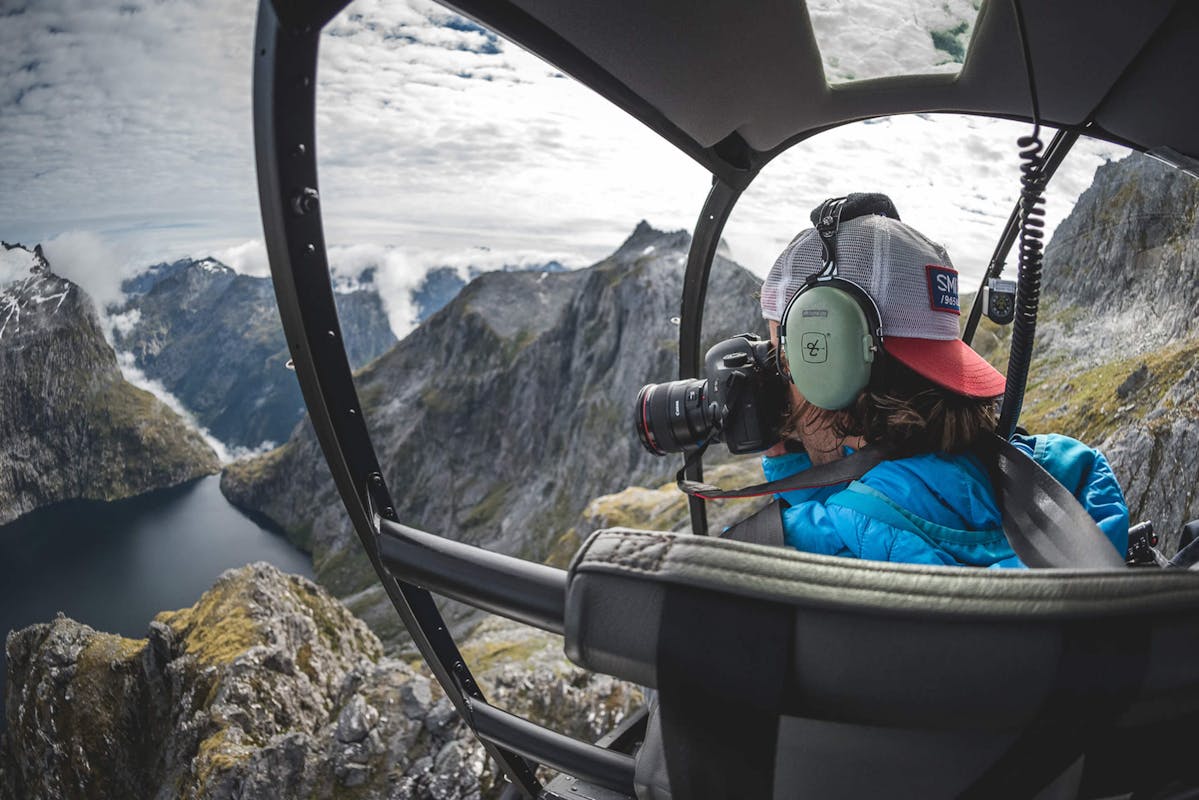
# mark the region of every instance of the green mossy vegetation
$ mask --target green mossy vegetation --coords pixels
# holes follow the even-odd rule
[[[168,625],[182,644],[185,653],[195,657],[202,666],[215,666],[228,664],[258,642],[262,635],[258,625],[249,614],[249,600],[241,596],[244,588],[235,583],[233,591],[228,590],[229,584],[218,583],[215,587],[204,594],[194,606],[176,611],[165,611],[157,615],[156,620]]]
[[[1021,424],[1032,432],[1057,431],[1088,442],[1101,442],[1119,426],[1143,419],[1148,412],[1157,406],[1162,396],[1199,362],[1199,338],[1193,337],[1149,353],[1115,361],[1073,374],[1061,360],[1055,367],[1036,369],[1030,382],[1021,416]],[[1116,391],[1128,377],[1143,366],[1148,370],[1147,379],[1134,391],[1122,399]]]
[[[343,637],[343,621],[337,619],[329,613],[331,607],[328,600],[322,598],[318,595],[314,586],[307,584],[293,584],[293,593],[297,600],[307,608],[317,626],[318,631],[332,647],[340,648]]]
[[[231,480],[244,485],[256,485],[264,481],[272,479],[278,474],[280,468],[289,457],[295,447],[294,442],[288,442],[282,445],[257,456],[240,460],[232,463],[225,467],[225,471]]]
[[[86,780],[87,796],[120,797],[142,796],[150,788],[144,785],[145,767],[156,759],[155,743],[142,733],[147,729],[146,700],[139,692],[140,660],[147,645],[146,640],[134,640],[109,634],[91,633],[77,656],[66,690],[40,693],[35,700],[36,710],[25,716],[31,720],[51,721],[54,738],[71,748],[74,755],[72,772]]]
[[[463,644],[460,650],[464,660],[475,674],[485,673],[505,664],[519,665],[528,662],[533,655],[555,644],[561,649],[561,641],[546,637],[531,635],[514,641],[497,640],[492,637],[483,636],[481,641],[469,639]]]
[[[583,541],[576,528],[572,527],[558,537],[550,547],[549,551],[544,560],[545,564],[563,569],[567,568],[580,547]]]
[[[106,448],[115,448],[117,456],[105,459],[90,471],[89,481],[96,499],[113,500],[131,496],[151,489],[182,482],[219,471],[221,465],[216,455],[184,421],[149,393],[121,379],[102,381],[83,396],[80,419],[87,420],[89,435]]]
[[[503,340],[502,355],[506,364],[510,364],[526,349],[535,341],[537,337],[535,333],[529,330],[521,330],[516,336]]]
[[[221,774],[235,769],[245,762],[253,752],[251,748],[231,742],[228,737],[228,728],[222,727],[200,742],[192,764],[194,779],[190,786],[197,789],[213,785]]]
[[[613,435],[613,432],[623,432],[630,427],[630,409],[607,400],[596,398],[586,406],[581,424],[582,429],[590,434],[595,440],[600,441]]]
[[[419,399],[421,405],[433,412],[440,414],[444,414],[452,412],[455,408],[455,403],[453,398],[446,392],[433,385],[429,385],[420,392]]]
[[[357,538],[354,537],[339,549],[321,554],[314,554],[314,573],[318,581],[336,595],[340,597],[359,592],[378,583],[373,567]]]
[[[568,562],[573,553],[559,552],[554,556],[555,549],[572,535],[578,540],[578,534],[573,534],[574,526],[578,521],[578,513],[574,498],[569,493],[559,491],[547,505],[544,510],[530,521],[529,529],[545,533],[539,537],[530,537],[517,555],[528,560],[545,562],[551,557]]]
[[[463,541],[474,541],[472,534],[481,530],[488,532],[495,530],[499,525],[506,507],[506,503],[513,489],[510,483],[500,483],[494,487],[477,503],[465,509],[459,521],[464,533]]]

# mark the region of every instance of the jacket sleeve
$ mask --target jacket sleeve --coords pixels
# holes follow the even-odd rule
[[[1126,554],[1128,545],[1129,511],[1121,488],[1109,463],[1102,453],[1077,440],[1058,434],[1046,434],[1034,436],[1013,436],[1013,444],[1030,454],[1035,461],[1072,492],[1075,497],[1088,512],[1122,557]]]

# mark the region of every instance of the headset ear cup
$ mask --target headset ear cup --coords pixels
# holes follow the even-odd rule
[[[835,279],[806,287],[789,304],[781,322],[783,346],[792,381],[806,400],[823,409],[838,410],[848,407],[869,384],[875,354],[877,323],[868,312],[868,296],[851,282]]]

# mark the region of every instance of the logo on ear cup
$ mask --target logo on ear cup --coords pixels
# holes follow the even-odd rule
[[[808,363],[823,363],[827,361],[828,351],[827,335],[819,332],[807,332],[802,335],[801,344],[802,359]]]

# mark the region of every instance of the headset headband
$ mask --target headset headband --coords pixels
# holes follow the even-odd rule
[[[818,274],[809,278],[809,282],[814,282],[821,278],[837,277],[836,254],[836,238],[847,197],[827,199],[819,209],[816,227],[823,253],[823,268]]]

